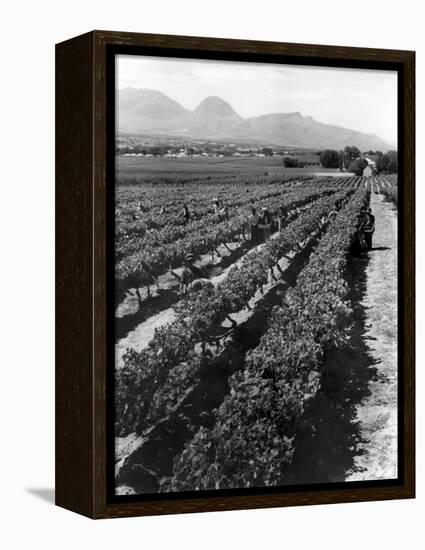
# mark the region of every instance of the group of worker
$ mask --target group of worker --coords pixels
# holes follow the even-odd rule
[[[255,207],[252,207],[250,220],[251,226],[251,240],[252,244],[258,244],[267,241],[270,237],[272,232],[277,229],[280,231],[283,227],[287,217],[287,213],[284,207],[279,208],[276,216],[273,216],[267,207],[263,207],[259,213]]]
[[[214,213],[217,217],[217,221],[229,220],[229,211],[228,206],[223,204],[219,199],[214,197],[212,201]],[[190,222],[191,217],[191,213],[188,207],[187,203],[184,203],[183,208],[180,215],[183,219],[184,226]]]
[[[287,219],[288,213],[284,207],[280,206],[275,216],[270,212],[267,207],[262,207],[260,211],[252,205],[250,218],[251,238],[252,244],[258,244],[267,241],[275,230],[282,230]],[[371,208],[362,207],[360,216],[355,247],[361,250],[371,250],[373,234],[375,230],[375,217],[372,213]],[[217,221],[223,221],[229,219],[229,209],[224,203],[215,196],[212,200],[213,209],[214,213],[217,217]],[[184,226],[191,221],[191,213],[186,202],[180,214],[183,219]],[[162,206],[160,210],[161,215],[167,214],[166,206]],[[139,209],[143,212],[142,200],[139,203]],[[337,213],[335,209],[329,216]],[[338,209],[341,204],[336,204]]]
[[[360,212],[357,230],[354,237],[351,247],[352,256],[359,257],[363,256],[366,251],[372,250],[372,241],[375,230],[375,217],[372,213],[371,208],[363,207]]]
[[[259,211],[253,206],[251,209],[250,224],[251,222],[251,240],[252,244],[258,244],[267,241],[275,230],[281,230],[287,217],[287,212],[284,207],[280,207],[276,215],[274,217],[266,206]],[[218,222],[230,219],[228,206],[223,204],[217,197],[212,198],[213,210]],[[186,202],[180,214],[184,221],[184,226],[190,222],[191,214]]]

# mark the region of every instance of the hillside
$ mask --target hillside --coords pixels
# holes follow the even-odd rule
[[[303,116],[300,112],[288,113],[275,113],[244,119],[237,113],[229,103],[216,96],[211,96],[204,99],[194,111],[187,110],[171,98],[157,90],[126,88],[118,91],[118,111],[117,124],[119,132],[132,132],[148,134],[180,135],[193,138],[218,139],[237,139],[263,141],[271,144],[321,149],[326,148],[340,149],[348,145],[354,145],[363,150],[379,150],[386,151],[392,148],[390,144],[374,135],[316,121],[310,116]]]

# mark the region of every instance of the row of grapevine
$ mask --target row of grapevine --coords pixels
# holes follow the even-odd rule
[[[337,187],[347,183],[340,178],[336,179],[327,177],[310,180],[311,176],[303,176],[296,181],[288,177],[274,180],[266,185],[259,185],[257,180],[252,184],[241,182],[218,193],[213,189],[195,186],[188,198],[187,192],[178,196],[169,189],[165,192],[155,191],[155,200],[149,195],[149,202],[153,205],[144,213],[140,213],[137,208],[138,198],[141,192],[136,189],[117,199],[118,205],[116,213],[116,251],[118,256],[128,254],[132,242],[140,248],[141,244],[139,240],[149,231],[149,239],[161,240],[156,237],[155,230],[167,229],[175,232],[183,226],[189,230],[193,223],[213,213],[212,197],[216,196],[225,204],[230,204],[233,208],[256,203],[266,198],[307,184],[319,189],[325,186],[332,186]],[[188,202],[191,212],[191,221],[187,227],[181,214],[183,202]],[[161,214],[161,206],[167,206],[167,215]]]
[[[139,352],[128,350],[124,357],[124,366],[117,372],[116,399],[118,418],[123,422],[118,428],[119,433],[145,429],[151,407],[156,405],[152,397],[166,381],[172,367],[192,357],[196,362],[194,347],[197,343],[202,342],[204,350],[207,343],[213,341],[214,329],[220,326],[226,316],[244,309],[259,287],[267,283],[269,271],[283,255],[297,248],[320,224],[337,202],[342,202],[350,191],[346,191],[317,200],[310,209],[302,213],[275,238],[269,241],[259,249],[247,254],[240,266],[233,266],[225,280],[215,288],[206,287],[197,292],[192,293],[180,301],[176,307],[177,318],[173,323],[157,329],[153,338],[146,349]]]
[[[117,245],[124,241],[136,236],[141,237],[148,231],[159,230],[167,226],[182,226],[185,222],[181,215],[183,204],[187,203],[192,214],[191,221],[195,221],[202,218],[212,212],[212,199],[215,195],[213,190],[203,190],[202,195],[199,187],[195,187],[191,195],[173,193],[169,190],[165,193],[155,193],[155,199],[149,198],[149,206],[146,206],[146,199],[141,200],[146,211],[141,212],[137,206],[139,200],[135,192],[127,198],[127,204],[125,204],[122,197],[118,209],[116,233]],[[218,198],[225,203],[244,204],[247,194],[255,193],[267,195],[268,193],[281,192],[285,187],[285,182],[260,187],[256,185],[243,188],[239,185],[236,189],[227,189],[225,193],[220,193]],[[161,206],[166,207],[166,216],[161,214]]]
[[[164,273],[170,265],[175,266],[181,265],[186,255],[190,253],[198,256],[212,251],[220,245],[234,240],[246,230],[248,222],[248,212],[241,212],[228,219],[216,224],[211,220],[199,231],[188,232],[185,237],[166,243],[161,246],[152,246],[147,245],[136,252],[123,258],[116,266],[116,284],[121,291],[146,285],[152,282],[152,277],[156,277]],[[281,206],[290,209],[302,206],[322,195],[326,195],[337,192],[335,188],[319,190],[302,188],[292,193],[286,193],[263,202],[274,212]]]
[[[204,189],[212,189],[225,191],[230,188],[239,186],[243,184],[264,186],[270,183],[274,183],[280,181],[288,181],[303,180],[314,177],[310,174],[288,174],[252,173],[252,171],[248,171],[244,173],[238,170],[236,173],[225,173],[206,174],[203,169],[197,172],[181,174],[161,173],[144,176],[140,175],[140,167],[137,167],[134,174],[123,174],[118,170],[116,184],[120,191],[131,193],[136,189],[139,194],[141,189],[145,190],[147,195],[154,191],[156,196],[157,191],[165,194],[171,190],[174,193],[186,193],[197,187],[201,186]]]
[[[163,483],[161,490],[172,491],[277,485],[283,482],[282,467],[292,461],[296,424],[303,412],[306,399],[317,392],[320,385],[320,372],[326,351],[345,344],[350,311],[345,300],[347,289],[343,276],[349,247],[358,224],[359,211],[366,201],[366,191],[359,189],[335,218],[298,280],[296,288],[289,290],[286,294],[284,303],[272,314],[268,329],[261,339],[259,346],[249,353],[244,370],[233,375],[230,380],[230,395],[218,409],[214,426],[210,429],[202,428],[174,461],[173,475]]]
[[[397,180],[396,176],[391,178],[389,175],[384,177],[380,177],[379,180],[381,193],[383,194],[387,202],[392,202],[397,208],[398,204],[398,193]]]
[[[183,239],[192,234],[202,231],[206,228],[219,222],[218,218],[214,214],[211,198],[208,198],[206,205],[202,206],[197,205],[197,214],[201,214],[199,218],[190,222],[186,225],[183,224],[181,216],[174,217],[167,214],[167,218],[168,222],[158,229],[152,229],[147,231],[128,234],[127,238],[119,240],[116,244],[116,256],[118,259],[137,252],[146,247],[152,249],[174,241]],[[240,215],[240,211],[244,211],[245,218],[247,219],[249,210],[247,209],[253,204],[273,203],[271,199],[278,197],[285,192],[289,194],[294,192],[284,189],[281,184],[277,186],[271,186],[266,189],[253,189],[243,192],[239,191],[233,200],[228,222]]]
[[[237,352],[232,351],[235,345],[234,338],[238,338],[234,328],[223,333],[222,337],[217,339],[217,345],[215,349],[209,348],[202,354],[191,351],[185,361],[177,365],[171,369],[165,382],[154,394],[146,417],[148,425],[153,425],[168,415],[170,411],[177,410],[180,404],[184,402],[190,391],[199,384],[204,373],[219,366],[222,370],[225,362],[225,372],[230,373],[235,372],[239,367],[241,359]],[[322,235],[329,223],[328,217],[323,224],[317,224],[311,234],[311,238],[317,238]],[[283,279],[275,279],[274,272],[269,281],[270,285],[269,290]],[[269,256],[264,265],[274,267],[274,260]],[[219,359],[221,354],[226,357],[225,361]],[[271,261],[267,263],[269,257]]]
[[[163,188],[156,186],[154,191],[141,190],[137,187],[118,190],[116,201],[116,235],[118,239],[127,238],[135,234],[141,236],[148,230],[159,229],[167,225],[183,225],[184,221],[180,215],[183,206],[186,202],[193,212],[193,219],[197,219],[206,215],[212,211],[211,199],[215,196],[224,203],[236,203],[247,194],[254,193],[258,194],[270,192],[270,190],[280,190],[294,183],[293,177],[285,177],[264,182],[260,179],[256,179],[252,182],[246,180],[229,186],[203,185],[196,182],[185,188],[174,189],[169,187]],[[310,180],[312,176],[302,176],[297,180],[297,184]],[[161,215],[161,206],[167,207],[167,217]],[[140,202],[142,206],[142,212],[139,207]]]

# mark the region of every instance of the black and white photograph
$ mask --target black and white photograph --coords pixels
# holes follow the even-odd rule
[[[356,68],[116,54],[115,58],[114,323],[114,490],[116,496],[239,490],[396,480],[399,475],[399,249],[398,189],[403,187],[398,168],[398,76],[396,71]]]

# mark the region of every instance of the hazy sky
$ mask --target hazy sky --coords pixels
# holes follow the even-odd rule
[[[131,87],[138,88],[148,88],[160,91],[177,101],[185,108],[192,110],[207,96],[216,95],[227,101],[243,118],[276,112],[289,112],[298,111],[319,121],[377,135],[393,145],[397,144],[397,73],[389,71],[310,67],[270,64],[201,60],[189,60],[143,56],[119,55],[117,59],[117,88]]]

